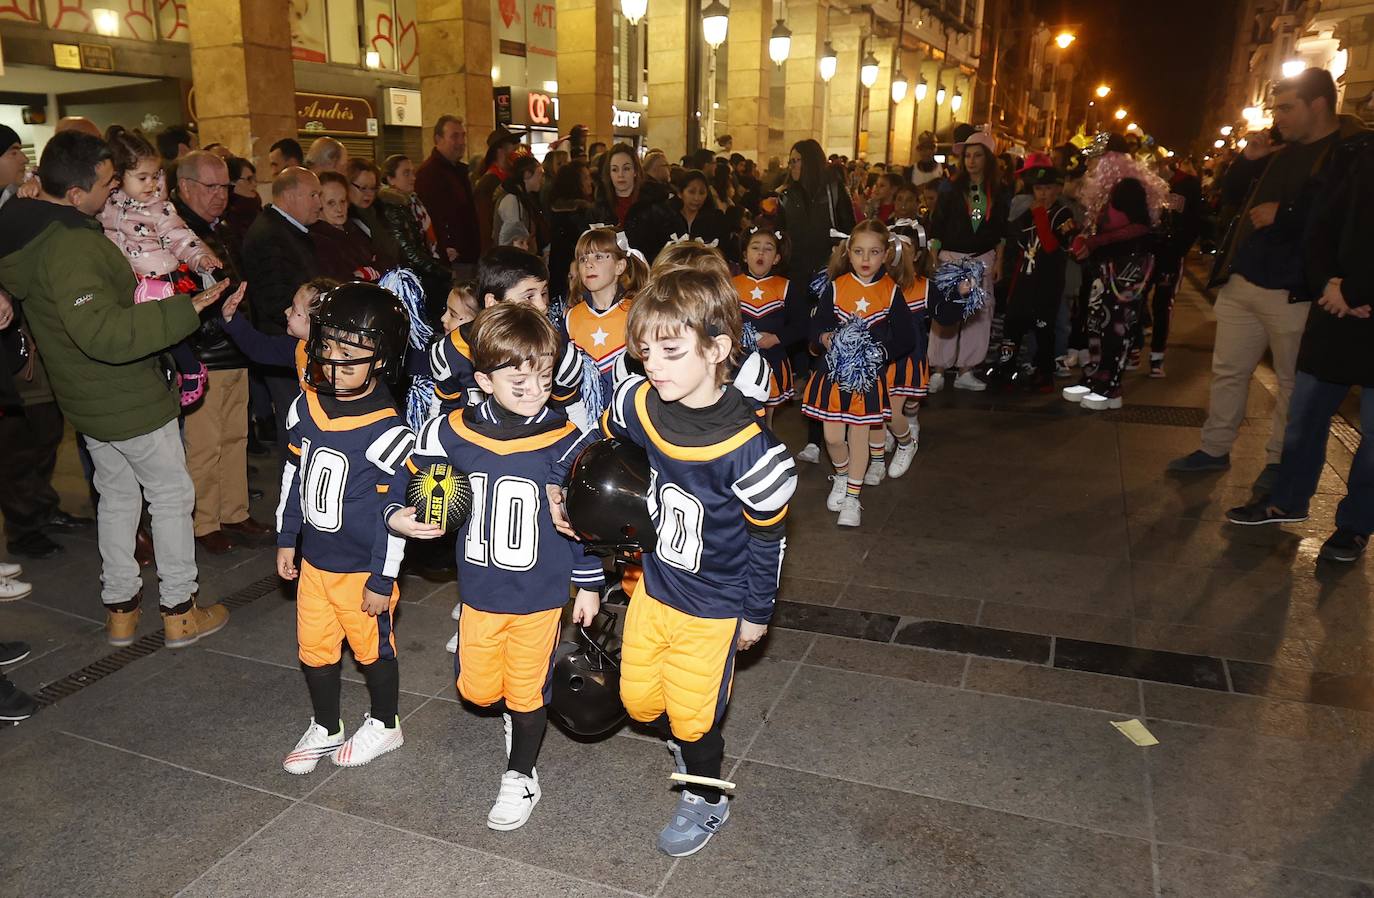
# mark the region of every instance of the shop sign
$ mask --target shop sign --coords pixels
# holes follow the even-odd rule
[[[54,66],[59,69],[76,70],[81,70],[81,54],[79,45],[60,43],[53,43]]]
[[[620,135],[642,136],[644,132],[645,106],[641,104],[622,100],[612,106],[612,121],[613,133]]]
[[[297,127],[300,132],[352,136],[375,136],[377,127],[375,113],[371,103],[365,98],[296,92],[295,96],[297,116]]]
[[[556,100],[546,93],[530,91],[528,95],[527,106],[530,124],[545,126],[555,124],[557,119],[556,106]]]
[[[508,125],[513,124],[511,87],[493,87],[493,99],[495,111],[495,123],[501,125]]]
[[[89,71],[114,72],[114,57],[113,48],[107,45],[87,44],[83,43],[79,45],[82,68]]]

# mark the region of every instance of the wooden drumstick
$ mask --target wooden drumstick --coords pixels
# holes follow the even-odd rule
[[[728,789],[732,790],[736,788],[736,784],[725,780],[694,775],[675,771],[670,774],[670,779],[677,782],[701,785],[721,789]]]

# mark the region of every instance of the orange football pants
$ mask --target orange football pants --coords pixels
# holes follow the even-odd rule
[[[547,704],[551,695],[552,670],[562,608],[527,614],[504,614],[478,610],[465,604],[461,607],[458,648],[460,667],[456,686],[463,697],[477,705],[488,706],[504,698],[508,710],[519,712],[535,711]]]
[[[368,572],[338,573],[323,571],[302,560],[297,589],[297,634],[300,660],[308,666],[320,667],[334,664],[340,660],[342,643],[347,640],[358,663],[368,665],[382,658],[396,658],[396,650],[393,626],[394,612],[400,591],[394,584],[388,610],[374,617],[362,610],[363,593],[369,576]]]

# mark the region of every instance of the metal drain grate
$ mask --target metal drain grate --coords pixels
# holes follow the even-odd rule
[[[1113,422],[1122,423],[1184,427],[1194,428],[1201,427],[1208,415],[1205,409],[1188,407],[1130,404],[1120,409],[1103,412],[1104,418]]]
[[[164,634],[160,631],[144,635],[130,645],[113,652],[77,671],[50,683],[32,696],[40,706],[50,706],[63,699],[122,669],[134,661],[147,656],[164,647]],[[263,578],[220,600],[220,603],[231,609],[241,608],[277,589],[281,580],[274,574]]]

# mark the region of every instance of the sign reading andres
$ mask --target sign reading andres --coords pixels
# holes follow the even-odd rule
[[[297,92],[296,96],[297,128],[302,132],[327,134],[368,136],[368,120],[375,117],[372,105],[367,99],[362,98]]]

